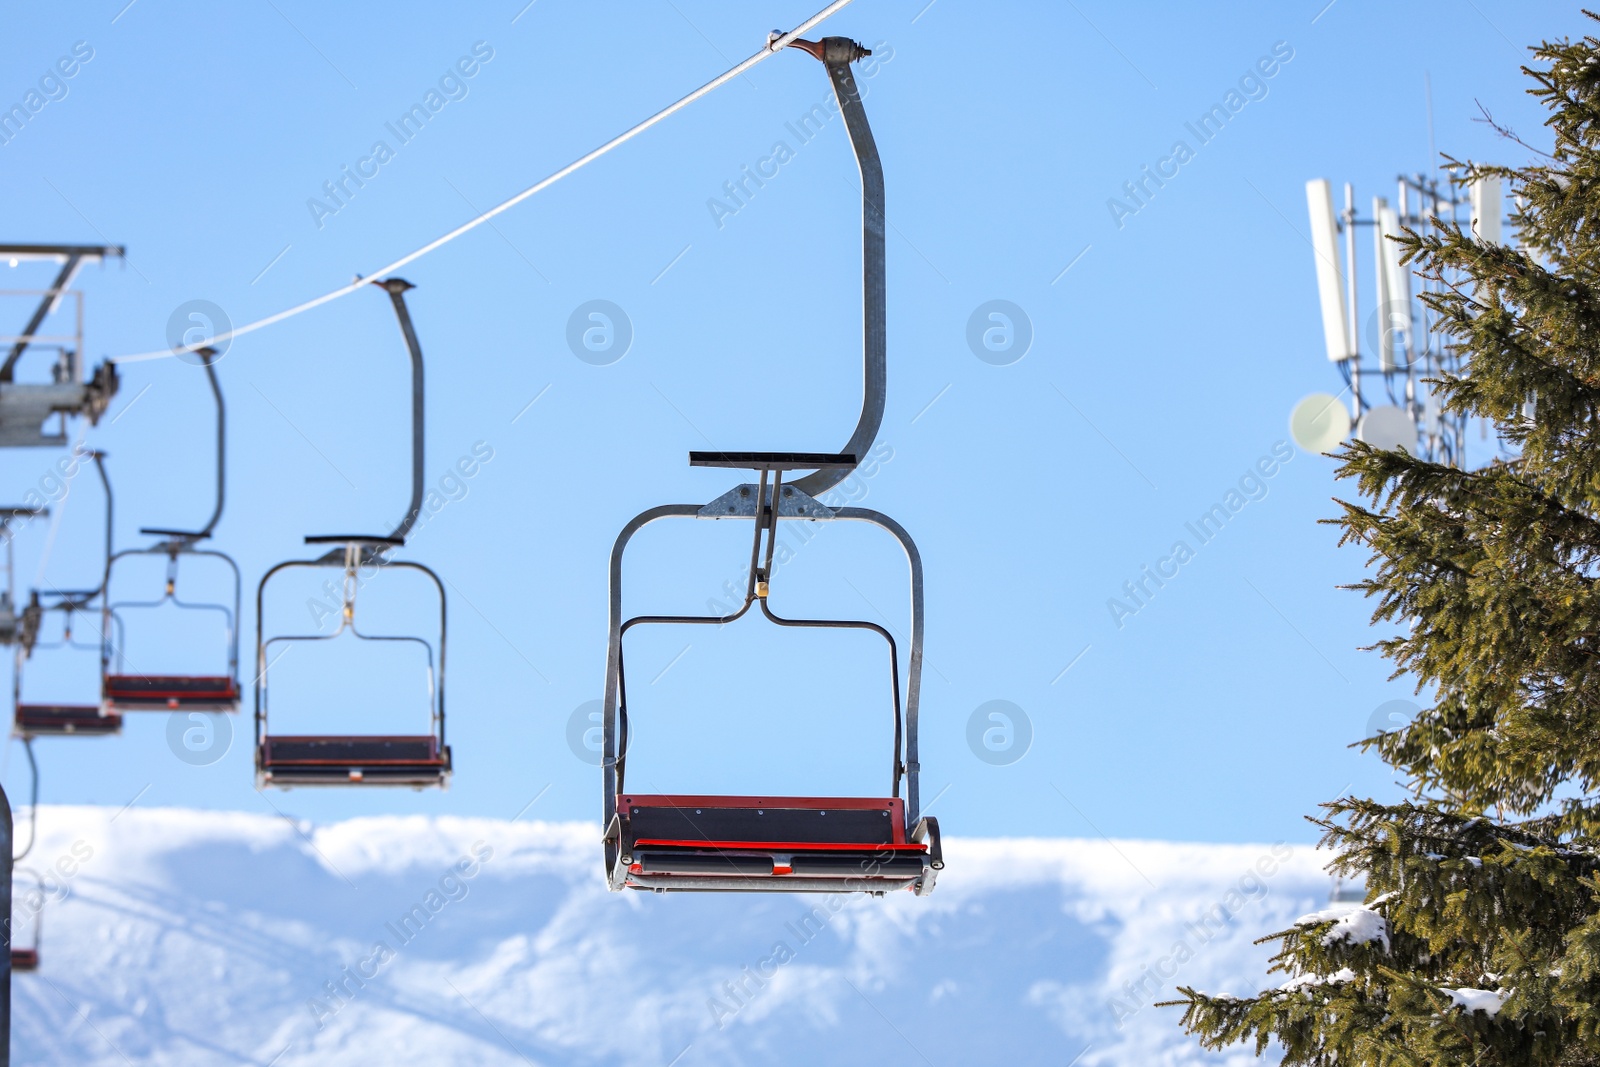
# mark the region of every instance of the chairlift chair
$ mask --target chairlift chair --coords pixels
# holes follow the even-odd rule
[[[868,892],[908,889],[921,896],[930,893],[944,864],[937,820],[919,813],[918,713],[923,637],[923,586],[920,556],[908,532],[886,515],[860,507],[830,507],[817,498],[847,478],[871,446],[881,425],[886,395],[886,340],[883,184],[879,158],[849,64],[869,52],[850,39],[792,42],[826,64],[861,171],[863,188],[864,340],[865,385],[862,411],[855,431],[841,454],[692,452],[691,466],[756,470],[758,481],[738,486],[706,505],[666,505],[643,512],[622,529],[610,556],[609,642],[603,720],[604,853],[608,885],[612,890]],[[698,794],[649,795],[629,791],[625,784],[629,729],[623,650],[625,634],[635,626],[653,624],[721,625],[741,619],[755,604],[769,621],[783,627],[836,627],[869,630],[883,637],[888,647],[894,720],[891,786],[886,797],[719,796]],[[794,619],[778,615],[769,604],[778,521],[862,520],[890,532],[904,548],[910,567],[911,628],[902,708],[899,653],[893,634],[878,624],[857,620]],[[668,517],[753,520],[755,530],[744,603],[725,616],[643,615],[625,619],[622,613],[622,565],[626,545],[644,525]],[[784,475],[797,469],[813,472],[790,483]]]
[[[36,590],[25,613],[24,635],[17,648],[13,675],[14,733],[25,740],[43,736],[98,736],[121,734],[122,715],[99,704],[51,703],[25,702],[22,697],[24,664],[35,650],[59,650],[98,651],[100,645],[77,641],[73,634],[73,617],[78,614],[89,614],[95,611],[92,602],[98,591],[58,591],[51,595],[51,602],[44,604]],[[63,612],[62,638],[55,641],[41,641],[37,637],[45,612]]]
[[[445,736],[444,676],[447,624],[445,589],[437,574],[422,563],[390,559],[390,553],[402,547],[421,509],[424,479],[424,386],[422,353],[403,294],[413,286],[401,279],[391,278],[372,282],[388,292],[410,354],[413,386],[412,425],[412,500],[398,527],[389,535],[335,535],[306,537],[306,544],[332,546],[323,556],[308,560],[293,560],[278,564],[263,575],[256,597],[257,625],[255,703],[257,782],[261,786],[333,785],[446,786],[454,767]],[[426,652],[428,668],[428,697],[431,731],[425,734],[273,734],[268,723],[269,669],[281,653],[273,654],[276,645],[335,640],[347,633],[360,641],[412,643]],[[432,581],[439,599],[439,627],[436,643],[418,636],[370,634],[358,630],[355,609],[364,569],[397,568],[420,572]],[[265,591],[275,574],[297,568],[337,568],[343,571],[342,602],[338,626],[332,634],[265,636],[264,623]]]
[[[33,590],[19,620],[13,676],[13,733],[26,740],[42,736],[99,736],[120,734],[122,726],[121,714],[100,704],[37,703],[23,701],[24,665],[36,650],[100,650],[104,642],[93,645],[75,640],[73,623],[76,616],[95,613],[94,601],[105,593],[103,580],[99,588],[88,590],[50,590],[42,596],[38,590]],[[106,499],[105,560],[112,556],[113,511],[111,490],[105,468],[103,451],[91,450],[86,453],[94,462]],[[48,612],[62,612],[62,638],[54,641],[40,640],[44,620]],[[102,579],[106,572],[103,564],[101,571]]]
[[[218,353],[209,346],[195,350],[204,368],[216,408],[216,494],[214,510],[205,526],[197,532],[147,527],[139,532],[161,539],[148,547],[121,550],[110,556],[104,583],[101,668],[103,705],[107,711],[237,711],[240,697],[238,631],[241,602],[240,571],[232,558],[219,550],[198,548],[199,543],[210,538],[222,514],[225,499],[226,447],[225,408],[214,365]],[[227,669],[225,674],[143,674],[127,665],[123,641],[126,629],[123,612],[167,606],[222,615],[225,627]],[[222,561],[233,574],[232,603],[190,602],[178,596],[177,585],[180,558],[210,558]],[[166,556],[167,562],[164,592],[155,600],[110,600],[112,573],[117,563],[135,556]]]
[[[94,425],[117,393],[118,381],[114,363],[103,362],[86,382],[81,378],[82,312],[81,294],[70,288],[77,271],[86,262],[125,255],[121,246],[0,244],[0,258],[15,264],[22,260],[46,260],[62,265],[50,288],[33,290],[10,290],[8,294],[38,298],[38,305],[20,334],[0,338],[10,348],[0,368],[0,447],[60,446],[66,443],[66,417],[83,415]],[[53,349],[57,352],[50,383],[15,382],[15,367],[28,348]],[[77,298],[77,327],[72,334],[40,334],[44,321],[69,295]],[[61,417],[57,432],[47,433],[42,426],[53,414]]]
[[[16,972],[32,972],[38,970],[41,962],[43,898],[43,878],[37,871],[26,869],[39,890],[40,906],[34,911],[32,929],[31,945],[18,947],[13,939],[9,953],[11,971]],[[16,931],[16,924],[13,922],[11,928],[14,939]],[[15,908],[14,881],[13,883],[13,908]]]

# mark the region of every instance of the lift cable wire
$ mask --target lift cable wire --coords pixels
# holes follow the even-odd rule
[[[726,83],[740,76],[849,4],[852,0],[835,0],[826,7],[788,33],[773,32],[765,46],[753,55],[657,113],[538,182],[420,248],[370,273],[325,294],[269,316],[237,327],[195,344],[110,358],[111,363],[130,363],[164,358],[195,351],[206,345],[216,345],[287,319],[352,293],[373,282],[384,280],[387,276],[515,206],[606,154]]]

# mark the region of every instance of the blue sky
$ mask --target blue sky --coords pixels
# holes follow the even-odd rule
[[[1323,356],[1302,185],[1313,176],[1355,182],[1361,204],[1428,163],[1427,76],[1438,150],[1481,160],[1520,159],[1475,119],[1477,100],[1530,139],[1543,119],[1516,69],[1535,40],[1584,29],[1573,5],[1489,2],[1416,11],[1362,0],[1236,6],[857,2],[824,26],[876,49],[865,101],[885,163],[889,223],[889,400],[876,468],[854,491],[904,524],[922,546],[928,587],[922,790],[950,834],[1309,840],[1302,816],[1343,789],[1392,795],[1386,767],[1349,749],[1380,704],[1412,693],[1370,652],[1369,607],[1337,586],[1361,575],[1362,553],[1334,548],[1332,463],[1282,446],[1293,402],[1338,382]],[[458,773],[449,792],[252,791],[248,705],[223,759],[190,767],[168,749],[165,714],[132,718],[121,739],[41,741],[46,801],[277,810],[315,821],[380,810],[513,816],[535,797],[545,818],[598,818],[599,773],[568,748],[568,720],[603,686],[607,552],[624,521],[657,503],[709,501],[739,478],[686,466],[690,448],[834,450],[849,436],[859,405],[859,187],[841,122],[802,143],[789,127],[831,92],[820,64],[796,52],[776,57],[590,167],[403,271],[428,363],[430,484],[477,448],[493,451],[406,549],[449,580],[451,636],[447,705]],[[206,299],[242,323],[307,299],[400,256],[535,181],[727,68],[811,6],[680,1],[599,8],[550,0],[455,8],[320,6],[282,0],[237,6],[115,2],[15,11],[0,49],[7,107],[84,41],[93,55],[0,151],[7,240],[125,243],[128,262],[83,272],[90,358],[161,348],[173,310]],[[229,501],[214,544],[239,560],[246,586],[245,656],[251,659],[254,583],[308,534],[389,528],[408,493],[406,356],[385,298],[374,289],[235,341],[219,366],[230,415]],[[890,746],[881,648],[860,637],[801,636],[752,623],[723,632],[644,635],[630,648],[641,789],[881,791]],[[87,441],[111,454],[119,548],[139,543],[138,527],[199,524],[210,510],[210,407],[199,370],[170,359],[124,365],[121,396]],[[419,723],[418,666],[352,649],[351,659],[297,654],[274,668],[274,707],[304,726],[407,730]],[[905,569],[892,544],[865,529],[828,529],[778,575],[774,606],[905,625]],[[630,610],[700,611],[741,568],[748,526],[682,522],[639,538],[625,579]],[[94,483],[78,479],[52,539],[42,523],[19,538],[19,580],[63,586],[95,584],[102,509]],[[579,360],[566,342],[573,310],[599,298],[622,307],[632,328],[627,355],[606,366]],[[1017,304],[1032,325],[1029,351],[1007,366],[979,360],[967,341],[969,317],[993,299]],[[219,656],[216,633],[156,615],[130,637],[129,654],[197,669]],[[1025,757],[993,766],[968,749],[968,719],[996,699],[1021,707],[1033,731]],[[30,696],[93,699],[95,656],[39,653],[27,671]],[[1130,617],[1107,606],[1182,539],[1193,556]],[[1191,152],[1133,214],[1107,205],[1184,141]],[[0,455],[0,475],[18,500],[58,458],[36,449]],[[370,597],[376,629],[427,621],[387,575]],[[1185,127],[1267,66],[1223,131],[1202,144]],[[1242,482],[1250,500],[1205,544],[1185,527]],[[730,214],[724,185],[777,154],[778,172]],[[436,89],[446,103],[404,144],[388,127]],[[360,166],[377,172],[331,213],[323,185]],[[9,270],[6,288],[42,285],[47,267]],[[271,621],[310,626],[295,592]],[[13,744],[6,786],[26,782]]]

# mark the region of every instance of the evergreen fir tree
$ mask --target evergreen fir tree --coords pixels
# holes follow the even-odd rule
[[[1366,903],[1318,914],[1266,939],[1279,947],[1272,967],[1289,981],[1250,998],[1182,990],[1183,1025],[1210,1049],[1251,1042],[1258,1054],[1276,1040],[1294,1065],[1600,1066],[1600,38],[1540,45],[1525,71],[1548,112],[1554,147],[1521,169],[1449,163],[1460,181],[1499,174],[1518,197],[1519,248],[1485,245],[1456,228],[1403,239],[1408,264],[1447,287],[1429,300],[1464,367],[1438,384],[1448,410],[1493,420],[1516,456],[1468,471],[1354,443],[1339,454],[1339,477],[1353,479],[1363,504],[1340,502],[1342,538],[1372,551],[1370,578],[1353,586],[1376,600],[1373,622],[1401,631],[1373,646],[1434,698],[1410,726],[1361,742],[1404,775],[1414,795],[1398,805],[1346,797],[1328,805],[1318,823],[1336,856],[1330,870],[1367,881]]]

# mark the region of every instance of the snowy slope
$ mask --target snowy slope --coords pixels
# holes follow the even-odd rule
[[[21,1064],[548,1064],[925,1063],[943,1065],[1026,1063],[1133,1064],[1259,1063],[1245,1053],[1203,1054],[1177,1032],[1175,1010],[1148,1007],[1158,986],[1147,967],[1167,971],[1160,994],[1183,982],[1218,992],[1260,989],[1266,952],[1249,942],[1323,903],[1328,883],[1311,848],[1252,846],[1024,839],[946,841],[947,868],[933,897],[831,900],[824,897],[607,894],[600,880],[595,826],[390,816],[311,828],[269,816],[189,811],[60,807],[41,809],[40,841],[28,863],[50,868],[41,971],[14,977],[13,1045]],[[1210,912],[1211,926],[1186,926]]]

